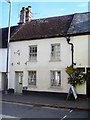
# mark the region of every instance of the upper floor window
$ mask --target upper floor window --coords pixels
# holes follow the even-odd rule
[[[28,71],[28,85],[31,85],[36,86],[36,71]]]
[[[59,71],[51,71],[51,87],[54,86],[60,86],[61,84],[61,72]]]
[[[60,44],[52,44],[51,47],[51,60],[56,60],[56,61],[60,60]]]
[[[29,51],[30,49],[29,55],[29,59],[30,61],[34,61],[37,60],[37,45],[33,45],[29,46]]]

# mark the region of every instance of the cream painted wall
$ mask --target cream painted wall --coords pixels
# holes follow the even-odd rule
[[[81,36],[71,37],[71,42],[73,42],[74,46],[74,62],[75,62],[77,67],[88,67],[88,35],[85,35]]]
[[[28,88],[28,90],[39,91],[59,92],[67,93],[69,89],[70,85],[67,82],[67,77],[68,77],[65,71],[65,68],[70,65],[71,65],[71,50],[70,45],[68,45],[65,38],[49,38],[47,39],[37,40],[13,42],[10,43],[11,54],[10,65],[10,75],[9,88],[14,88],[15,90],[15,71],[22,71],[24,72],[23,85],[23,86],[27,86]],[[77,66],[88,66],[88,61],[87,59],[88,57],[86,53],[88,48],[87,47],[88,43],[87,36],[78,36],[71,38],[71,42],[75,43],[74,44],[74,49],[75,49],[74,53],[75,61],[77,64]],[[57,89],[58,88],[50,88],[50,70],[61,70],[62,77],[61,86],[61,87]],[[61,60],[58,62],[54,62],[50,61],[51,44],[55,44],[53,43],[60,43],[61,47]],[[32,88],[33,87],[28,87],[28,79],[27,78],[29,69],[30,70],[36,70],[37,72],[37,82],[36,87]],[[37,62],[29,62],[29,45],[37,45],[38,49]],[[77,92],[80,94],[86,94],[86,86],[84,85],[77,88]],[[20,55],[17,54],[18,49],[20,51]],[[19,62],[20,62],[20,65],[16,64]],[[25,64],[27,61],[27,65]]]
[[[88,35],[85,35],[81,36],[71,37],[71,42],[73,42],[74,46],[74,61],[76,64],[75,68],[76,67],[86,67],[84,68],[90,67],[88,63],[90,58],[89,59],[88,51],[89,47],[88,49],[88,41],[89,43]],[[80,86],[78,85],[76,89],[78,93],[82,93],[80,94],[86,93],[86,83]]]

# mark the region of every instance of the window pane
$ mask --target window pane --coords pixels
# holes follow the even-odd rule
[[[28,74],[28,84],[31,85],[36,85],[36,71],[29,71]]]
[[[51,60],[60,60],[60,44],[53,44],[55,45],[51,45]]]
[[[30,45],[30,55],[29,56],[30,60],[36,60],[37,58],[37,46],[32,45],[31,47]]]
[[[59,71],[51,71],[51,86],[60,86],[61,82],[61,72]]]

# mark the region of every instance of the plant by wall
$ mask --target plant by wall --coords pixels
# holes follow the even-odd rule
[[[88,79],[87,74],[84,73],[76,68],[74,68],[71,66],[70,66],[66,68],[66,73],[67,73],[69,77],[68,78],[68,83],[74,86],[75,87],[77,86],[75,85],[80,85],[84,83],[86,83],[84,82]]]

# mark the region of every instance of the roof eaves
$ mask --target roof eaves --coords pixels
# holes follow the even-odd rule
[[[68,32],[67,36],[77,36],[86,35],[90,35],[90,32],[86,32],[82,33],[71,33],[73,34],[69,33]]]
[[[50,38],[63,37],[67,36],[65,35],[67,34],[63,35],[59,35],[55,36],[57,35],[53,36],[46,36],[38,37],[27,39],[20,39],[10,40],[10,42],[17,42],[24,41],[35,40],[39,40],[49,38]]]

